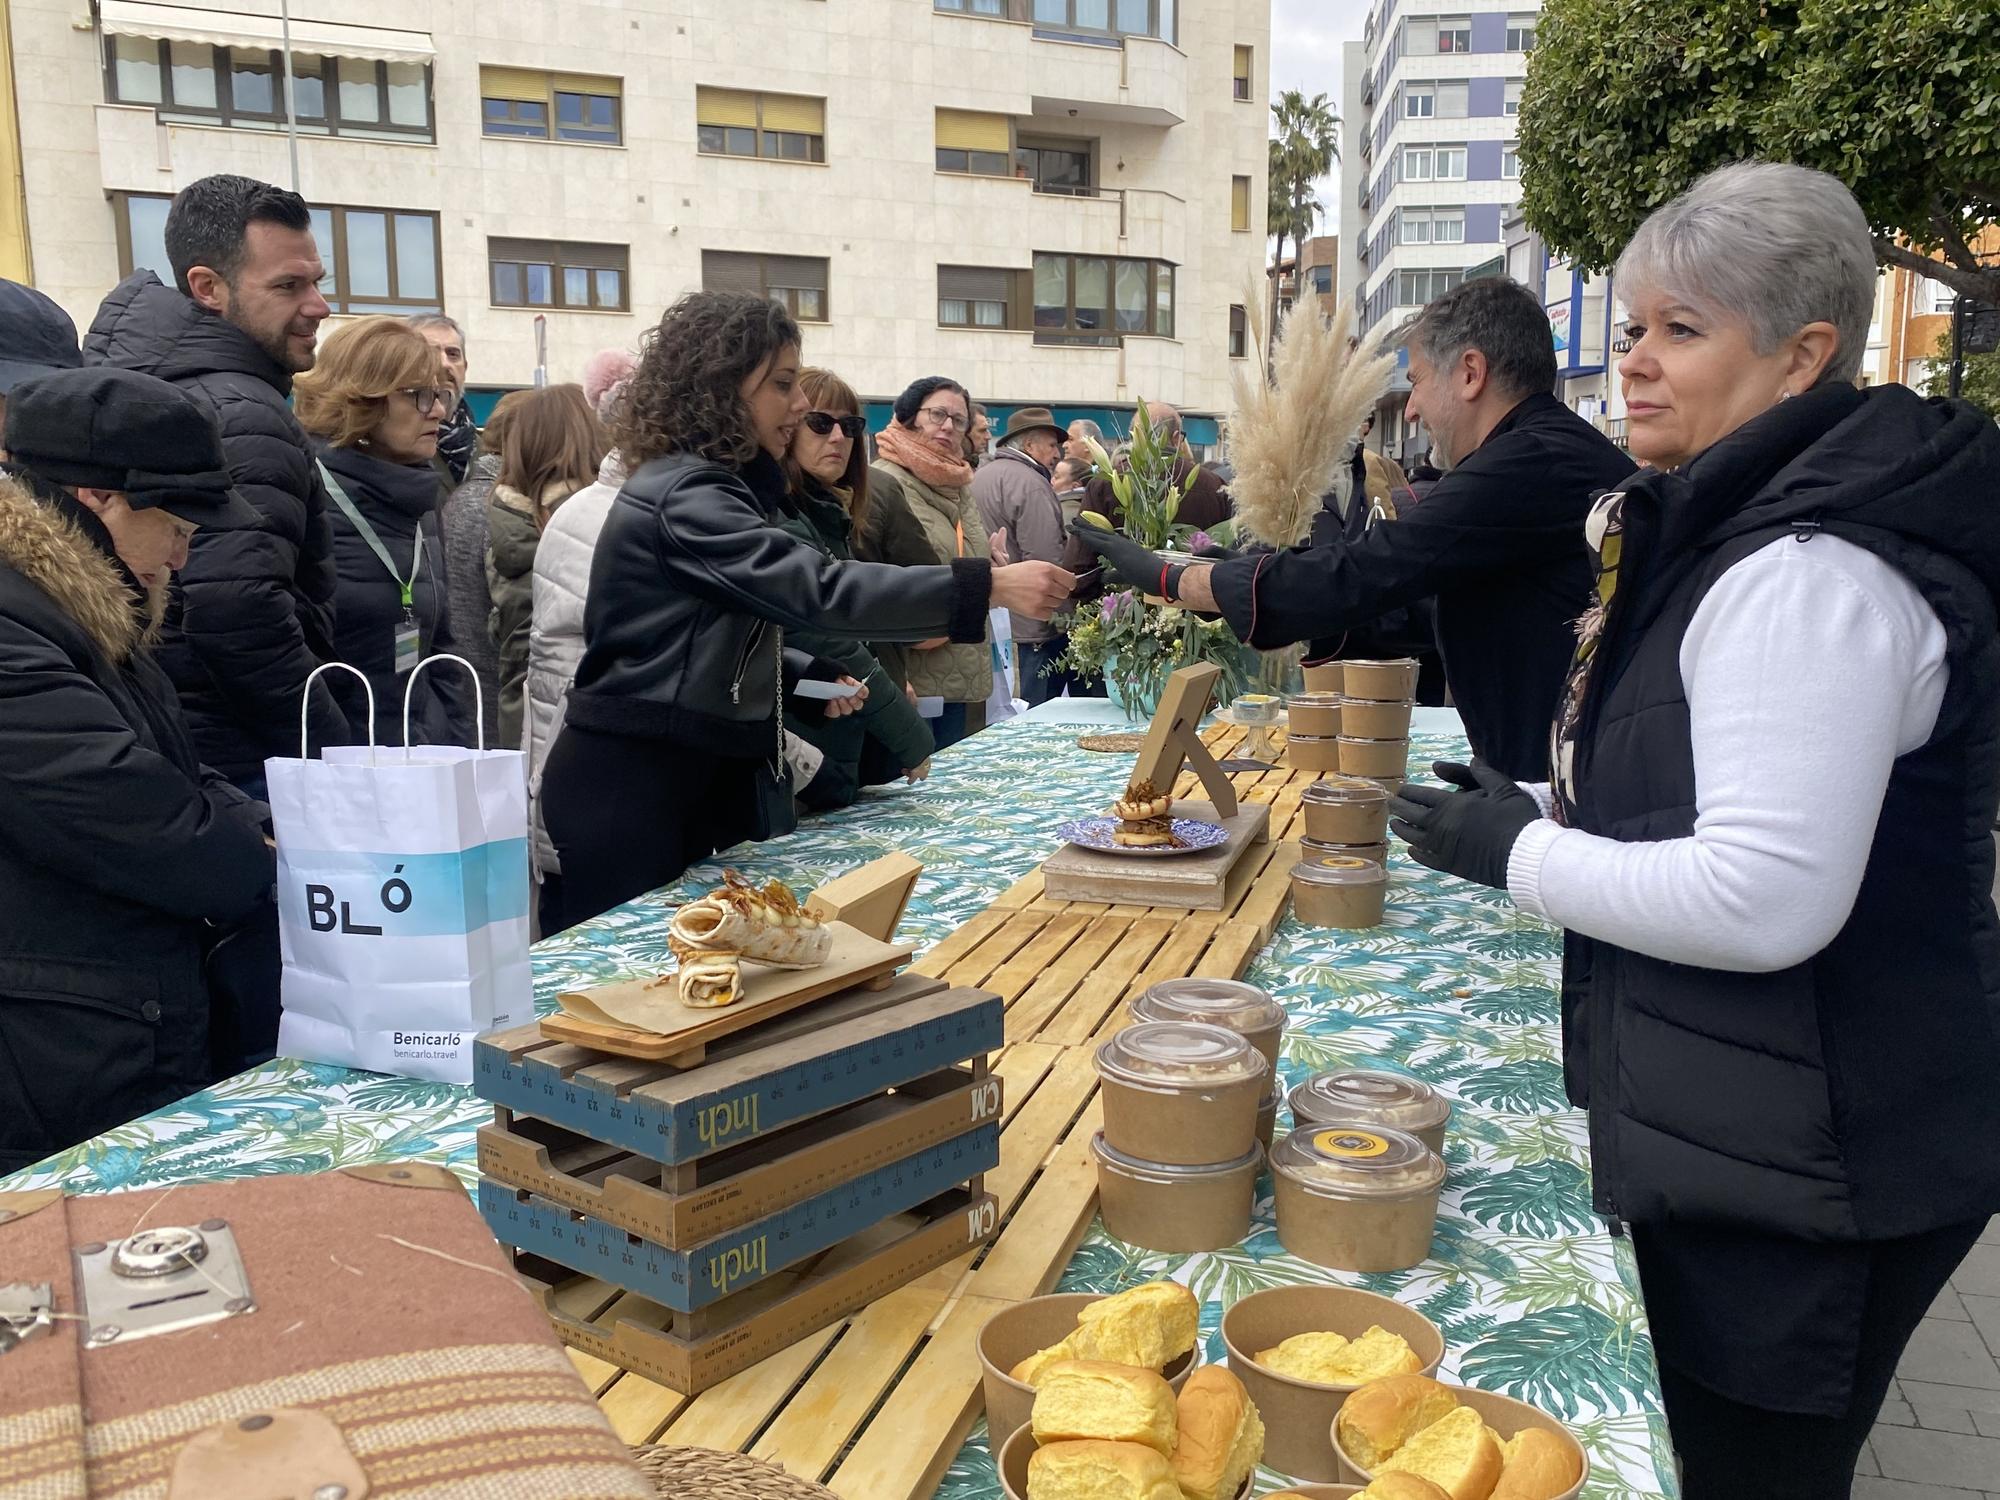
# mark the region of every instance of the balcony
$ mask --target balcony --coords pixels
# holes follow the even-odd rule
[[[1027,19],[1025,4],[1002,0],[1021,16],[937,8],[937,75],[976,81],[981,90],[1024,97],[1033,116],[1056,122],[1109,122],[1165,128],[1183,124],[1188,115],[1188,58],[1171,43],[1143,35],[1121,35],[1037,26]]]
[[[1040,192],[1024,179],[941,172],[934,176],[933,200],[942,223],[972,226],[971,235],[960,235],[961,244],[975,244],[990,234],[993,252],[1014,258],[1023,242],[1043,250],[1081,254],[1137,257],[1185,263],[1187,203],[1173,194],[1157,190],[1092,188],[1080,191]]]

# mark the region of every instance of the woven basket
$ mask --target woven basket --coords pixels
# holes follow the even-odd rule
[[[786,1473],[783,1469],[744,1455],[683,1446],[633,1446],[632,1458],[653,1482],[659,1500],[834,1500],[833,1492],[814,1482]]]

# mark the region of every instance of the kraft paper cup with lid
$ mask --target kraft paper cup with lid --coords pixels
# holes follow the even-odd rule
[[[1341,712],[1342,733],[1362,738],[1383,739],[1405,738],[1409,735],[1414,704],[1411,700],[1390,702],[1347,697],[1343,702]]]
[[[1035,1388],[1012,1378],[1010,1372],[1023,1360],[1058,1343],[1078,1328],[1081,1310],[1109,1294],[1067,1293],[1041,1296],[1010,1305],[988,1319],[975,1342],[981,1365],[987,1418],[993,1448],[997,1451],[1013,1431],[1029,1423]],[[1192,1350],[1167,1365],[1161,1373],[1178,1394],[1196,1363],[1196,1351]]]
[[[1271,1154],[1278,1240],[1290,1253],[1327,1268],[1359,1272],[1390,1272],[1408,1269],[1428,1259],[1445,1167],[1441,1159],[1413,1135],[1394,1130],[1336,1125],[1296,1129],[1277,1143]]]
[[[1345,663],[1337,661],[1302,666],[1303,690],[1311,692],[1329,692],[1345,695]]]
[[[1372,1130],[1391,1129],[1414,1135],[1432,1152],[1441,1154],[1453,1107],[1445,1096],[1423,1080],[1383,1070],[1352,1068],[1321,1072],[1291,1089],[1288,1098],[1294,1129],[1355,1124]]]
[[[1447,1386],[1460,1404],[1478,1412],[1484,1424],[1505,1442],[1527,1428],[1536,1426],[1556,1437],[1570,1450],[1578,1472],[1578,1480],[1551,1500],[1575,1500],[1589,1480],[1589,1457],[1579,1441],[1563,1424],[1536,1407],[1507,1396],[1470,1387],[1451,1385]],[[1373,1473],[1356,1464],[1340,1444],[1337,1423],[1331,1435],[1343,1478],[1365,1487],[1373,1478]]]
[[[1238,1162],[1255,1144],[1256,1113],[1267,1091],[1271,1065],[1246,1038],[1224,1027],[1194,1022],[1141,1022],[1125,1028],[1099,1047],[1095,1057],[1103,1104],[1103,1131],[1107,1144],[1127,1157],[1168,1165],[1209,1165]]]
[[[1342,733],[1342,696],[1333,692],[1305,692],[1289,696],[1285,701],[1289,727],[1301,736],[1336,737]]]
[[[1314,782],[1302,791],[1300,803],[1304,816],[1306,838],[1338,844],[1373,844],[1385,840],[1388,820],[1388,792],[1370,782],[1357,779],[1323,779]]]
[[[1407,773],[1410,746],[1407,737],[1388,739],[1368,739],[1344,735],[1337,740],[1337,765],[1341,774],[1383,780],[1405,777]]]
[[[1343,663],[1343,692],[1349,698],[1381,702],[1402,702],[1414,699],[1420,667],[1413,658],[1381,660],[1349,660]]]
[[[1355,857],[1322,857],[1298,861],[1290,872],[1294,914],[1308,926],[1354,929],[1366,929],[1381,924],[1388,880],[1385,866]]]
[[[1283,1095],[1281,1081],[1274,1072],[1270,1090],[1260,1104],[1256,1122],[1256,1135],[1260,1147],[1267,1152],[1275,1140],[1277,1118]]]
[[[1117,1239],[1154,1251],[1190,1253],[1220,1249],[1242,1243],[1250,1231],[1256,1180],[1263,1166],[1264,1150],[1253,1138],[1249,1150],[1233,1161],[1206,1167],[1159,1163],[1112,1149],[1101,1130],[1091,1140],[1098,1169],[1100,1214],[1106,1231]]]
[[[1302,1332],[1333,1332],[1355,1339],[1375,1325],[1403,1338],[1421,1364],[1419,1373],[1433,1375],[1445,1352],[1445,1341],[1438,1327],[1412,1307],[1370,1292],[1336,1286],[1306,1285],[1276,1288],[1243,1297],[1224,1311],[1221,1328],[1230,1368],[1244,1384],[1266,1424],[1265,1464],[1278,1472],[1300,1479],[1328,1480],[1340,1477],[1330,1438],[1332,1422],[1355,1385],[1311,1381],[1278,1372],[1256,1362],[1255,1356]]]
[[[1311,736],[1287,731],[1286,754],[1288,763],[1293,769],[1320,772],[1334,772],[1340,769],[1340,741],[1337,736]]]
[[[1326,842],[1309,837],[1300,841],[1302,859],[1311,862],[1322,862],[1329,859],[1356,859],[1379,865],[1386,865],[1389,847],[1386,841],[1356,844]]]
[[[1194,977],[1163,980],[1151,986],[1131,1004],[1131,1015],[1135,1022],[1188,1021],[1220,1026],[1244,1036],[1265,1058],[1275,1072],[1280,1042],[1287,1018],[1284,1008],[1263,989],[1241,981],[1217,978]]]

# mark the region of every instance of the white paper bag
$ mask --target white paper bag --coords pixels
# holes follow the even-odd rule
[[[277,851],[280,933],[283,965],[278,1053],[284,1056],[459,1083],[471,1081],[473,1036],[532,1019],[526,776],[523,753],[454,747],[330,747],[316,760],[304,757],[265,762]],[[411,682],[435,661],[464,662],[449,656],[428,658],[411,675]]]

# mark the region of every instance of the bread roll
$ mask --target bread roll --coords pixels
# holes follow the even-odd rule
[[[1050,1366],[1056,1363],[1078,1357],[1067,1338],[1054,1345],[1029,1356],[1008,1372],[1011,1379],[1032,1386],[1038,1385],[1040,1378]]]
[[[1174,1391],[1157,1372],[1103,1361],[1063,1361],[1052,1365],[1041,1375],[1031,1413],[1031,1427],[1038,1443],[1093,1439],[1144,1444],[1165,1457],[1173,1454],[1178,1434]]]
[[[1351,1460],[1365,1470],[1374,1471],[1412,1436],[1459,1406],[1456,1396],[1445,1386],[1422,1375],[1401,1375],[1363,1385],[1345,1400],[1335,1422],[1336,1437]]]
[[[1493,1492],[1492,1500],[1554,1500],[1577,1483],[1583,1471],[1575,1450],[1561,1438],[1541,1428],[1528,1427],[1502,1444],[1504,1464],[1502,1475]]]
[[[1195,1348],[1200,1308],[1190,1289],[1169,1280],[1144,1284],[1085,1306],[1079,1314],[1079,1328],[1065,1341],[1076,1359],[1105,1361],[1158,1370]]]
[[[1265,1427],[1241,1380],[1225,1367],[1205,1364],[1190,1375],[1177,1401],[1178,1443],[1171,1460],[1174,1473],[1185,1500],[1233,1500],[1263,1455]]]
[[[1407,1472],[1430,1480],[1455,1500],[1488,1500],[1503,1470],[1504,1461],[1499,1440],[1474,1408],[1458,1407],[1415,1434],[1380,1465],[1380,1472]]]
[[[1029,1459],[1027,1500],[1183,1500],[1168,1459],[1153,1448],[1137,1444],[1096,1440],[1063,1441],[1039,1448]]]
[[[1446,1492],[1425,1478],[1409,1473],[1393,1472],[1381,1475],[1355,1496],[1353,1500],[1451,1500]]]
[[[1372,1325],[1358,1338],[1351,1341],[1331,1362],[1323,1379],[1337,1384],[1360,1385],[1397,1375],[1418,1373],[1423,1363],[1402,1336]]]
[[[1323,1373],[1350,1343],[1344,1335],[1329,1331],[1310,1331],[1291,1336],[1273,1348],[1260,1351],[1254,1355],[1254,1362],[1268,1369],[1295,1379],[1325,1383],[1328,1377]]]

